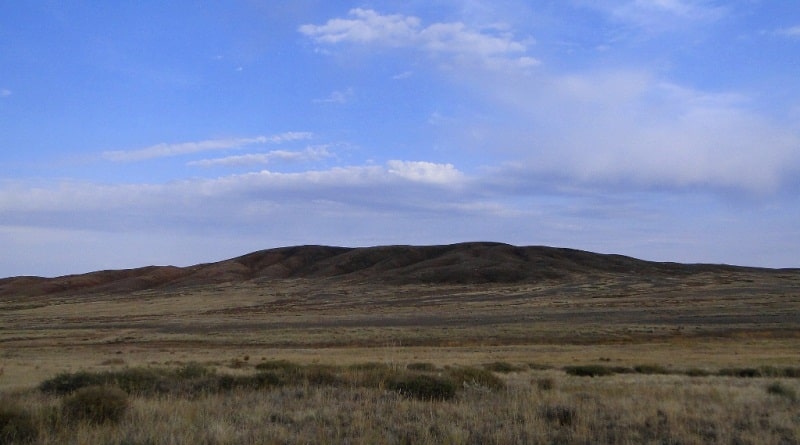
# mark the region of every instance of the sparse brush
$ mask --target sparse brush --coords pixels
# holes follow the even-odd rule
[[[38,437],[38,429],[30,412],[12,403],[1,400],[2,404],[0,407],[0,444],[23,444],[33,442]]]
[[[767,393],[783,397],[793,402],[797,400],[797,395],[795,391],[791,388],[779,382],[775,382],[767,386]]]
[[[434,364],[427,362],[419,362],[415,363],[409,363],[406,367],[407,369],[412,371],[429,372],[435,372],[438,368]]]
[[[692,377],[706,377],[711,375],[713,374],[709,371],[704,369],[696,368],[690,368],[683,373],[686,375]]]
[[[544,364],[534,363],[528,363],[528,368],[532,370],[547,370],[552,369],[552,366]]]
[[[524,369],[523,367],[514,365],[510,363],[506,362],[499,362],[488,363],[483,365],[484,369],[494,372],[503,373],[507,373],[523,371]]]
[[[550,378],[541,378],[535,380],[536,387],[541,391],[547,391],[551,390],[555,388],[555,383],[554,379]]]
[[[212,371],[206,367],[196,362],[190,362],[175,371],[175,375],[181,378],[197,378],[212,374]]]
[[[488,370],[470,367],[456,367],[447,370],[447,375],[461,386],[465,386],[480,387],[492,390],[499,390],[505,388],[505,382]]]
[[[386,370],[394,369],[391,365],[385,363],[377,362],[366,362],[364,363],[359,363],[353,364],[348,366],[347,369],[359,371]]]
[[[128,409],[128,395],[118,387],[102,386],[90,386],[78,390],[63,400],[62,411],[66,418],[75,421],[85,420],[97,424],[110,422],[111,423],[119,421]]]
[[[796,378],[800,377],[800,368],[786,367],[782,368],[767,366],[760,368],[761,373],[764,377],[785,378]]]
[[[83,371],[73,373],[61,373],[40,383],[39,388],[42,392],[54,394],[67,394],[84,387],[103,384],[105,380],[102,374],[90,373]]]
[[[568,366],[563,369],[568,375],[586,377],[610,376],[616,373],[615,369],[613,368],[601,365],[582,365],[578,366]]]
[[[642,365],[636,365],[633,369],[635,373],[644,374],[670,374],[670,371],[663,367],[664,366],[649,364]]]
[[[576,420],[577,416],[577,412],[575,408],[561,405],[555,405],[553,406],[545,406],[541,408],[541,416],[548,422],[557,424],[560,426],[572,426]]]
[[[452,379],[424,374],[418,374],[414,375],[405,375],[399,376],[388,384],[389,389],[396,391],[404,396],[425,400],[448,400],[455,397],[457,387],[455,383]]]
[[[725,376],[745,378],[753,378],[762,376],[762,372],[758,369],[754,368],[726,368],[719,370],[718,375]]]
[[[296,372],[300,370],[301,366],[295,363],[285,360],[269,360],[263,361],[256,366],[256,370],[279,370],[285,372]]]

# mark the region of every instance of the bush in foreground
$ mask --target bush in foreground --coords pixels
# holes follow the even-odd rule
[[[397,392],[404,396],[411,397],[423,400],[448,400],[455,397],[457,386],[451,379],[421,374],[417,375],[408,375],[398,377],[389,383],[388,388]]]
[[[0,444],[21,444],[33,442],[38,437],[38,431],[31,414],[27,411],[14,405],[8,405],[4,406],[0,406]]]
[[[797,400],[797,396],[794,390],[791,388],[778,382],[775,382],[767,386],[767,393],[783,397],[793,402]]]
[[[62,410],[66,418],[77,421],[84,420],[94,423],[118,422],[128,409],[128,396],[121,388],[106,386],[90,386],[78,390],[63,400]]]
[[[470,367],[458,367],[447,370],[447,375],[452,379],[460,386],[465,386],[480,387],[492,390],[499,390],[505,388],[505,382],[491,372],[485,369],[474,368]]]

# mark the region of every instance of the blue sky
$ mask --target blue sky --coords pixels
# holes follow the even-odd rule
[[[800,3],[792,1],[634,0],[492,1],[245,1],[219,2],[157,1],[0,2],[0,276],[63,274],[158,264],[184,265],[219,260],[265,248],[303,244],[362,246],[389,244],[436,244],[481,240],[575,248],[662,261],[727,263],[774,267],[800,267],[800,25]]]

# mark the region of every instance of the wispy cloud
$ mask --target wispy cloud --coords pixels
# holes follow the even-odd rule
[[[4,89],[0,89],[0,98],[4,98],[10,96],[12,93],[12,91],[8,89],[2,88]]]
[[[448,202],[462,202],[457,190],[467,179],[454,165],[417,161],[394,160],[383,166],[375,165],[350,166],[290,173],[262,171],[210,179],[190,179],[162,184],[130,184],[106,185],[84,182],[64,182],[42,186],[13,182],[0,182],[0,226],[71,227],[75,229],[102,229],[129,228],[136,225],[151,226],[154,217],[162,220],[215,221],[223,215],[231,220],[226,223],[237,224],[236,218],[254,207],[267,205],[271,207],[304,205],[310,211],[314,211],[319,201],[332,202],[351,208],[371,209],[402,208],[434,209]]]
[[[613,20],[635,26],[646,32],[658,32],[675,28],[687,23],[694,23],[713,22],[727,15],[727,9],[707,0],[626,0],[622,1],[614,0],[580,0],[581,4],[607,13]]]
[[[778,29],[774,34],[786,37],[796,38],[800,38],[800,25],[791,27]]]
[[[350,87],[343,91],[334,91],[328,96],[322,99],[317,99],[313,102],[318,103],[330,103],[343,104],[349,102],[354,96],[354,91],[352,87]]]
[[[317,147],[310,147],[302,151],[296,151],[276,150],[265,153],[255,153],[212,159],[206,159],[188,162],[188,166],[205,167],[209,167],[224,166],[228,167],[271,164],[276,161],[291,162],[300,162],[315,161],[331,157],[333,154],[328,151],[326,146],[321,146]]]
[[[407,79],[413,76],[414,75],[413,71],[405,71],[392,76],[393,81],[394,80],[400,80]]]
[[[103,158],[110,161],[119,162],[139,161],[156,158],[171,157],[201,152],[231,149],[258,144],[281,143],[312,138],[312,133],[304,132],[288,132],[271,136],[260,136],[245,138],[218,139],[171,144],[163,143],[140,149],[130,150],[108,151],[102,153]]]
[[[381,14],[373,10],[356,8],[349,11],[349,18],[334,18],[321,25],[306,24],[299,27],[300,32],[321,44],[350,43],[391,47],[414,47],[431,54],[447,54],[481,61],[493,67],[504,61],[526,67],[538,64],[538,60],[526,54],[528,42],[516,39],[506,31],[498,29],[474,29],[461,22],[439,22],[423,27],[420,18],[413,16]]]

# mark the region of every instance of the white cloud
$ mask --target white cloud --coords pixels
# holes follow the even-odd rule
[[[261,136],[246,138],[240,138],[220,139],[172,144],[163,143],[141,149],[131,150],[107,151],[102,154],[104,159],[117,162],[138,161],[156,158],[170,157],[201,152],[223,150],[257,144],[280,143],[299,140],[310,139],[313,135],[307,132],[289,132],[271,136]]]
[[[505,152],[529,166],[529,174],[540,177],[557,177],[569,183],[635,187],[694,188],[735,190],[758,194],[771,194],[788,187],[800,170],[800,131],[751,110],[747,96],[735,93],[710,93],[666,82],[653,73],[621,70],[572,74],[506,83],[484,79],[479,83],[507,116],[508,126],[488,130],[496,153],[503,152],[495,147],[516,147]],[[458,127],[470,126],[463,122]]]
[[[410,40],[415,40],[420,26],[420,19],[416,17],[397,15],[382,15],[372,10],[356,8],[349,11],[349,15],[354,19],[331,19],[324,25],[300,25],[299,32],[314,38],[317,42],[326,43],[352,42],[365,43],[377,43],[395,46],[406,46]]]
[[[12,93],[12,91],[8,89],[0,89],[0,98],[4,98],[10,96]]]
[[[361,44],[371,44],[392,47],[415,47],[431,54],[447,54],[458,57],[467,57],[478,60],[492,67],[502,66],[506,62],[518,66],[527,67],[539,64],[538,60],[525,54],[527,50],[527,43],[516,39],[509,33],[502,29],[480,30],[474,29],[460,22],[435,23],[423,28],[420,19],[414,16],[394,15],[382,15],[372,10],[354,9],[349,12],[350,19],[332,19],[322,25],[303,25],[298,30],[320,44],[354,43]]]
[[[317,147],[310,147],[302,151],[296,151],[276,150],[265,153],[255,153],[211,159],[206,159],[188,162],[188,166],[204,167],[227,166],[244,166],[262,164],[268,164],[276,161],[295,162],[301,162],[321,160],[332,156],[325,145]]]
[[[794,38],[800,38],[800,25],[791,27],[778,29],[775,34],[782,36]]]
[[[465,176],[451,164],[440,164],[418,161],[406,161],[392,160],[387,163],[388,173],[411,181],[436,184],[454,184],[460,182]]]
[[[215,207],[224,207],[236,214],[236,206],[245,205],[255,198],[277,203],[294,203],[299,195],[308,200],[321,199],[355,205],[364,202],[376,202],[382,205],[402,205],[402,200],[419,201],[436,201],[430,190],[441,190],[464,181],[464,175],[451,164],[394,160],[383,166],[353,166],[289,173],[265,171],[226,176],[214,179],[196,179],[172,182],[165,184],[136,184],[104,185],[81,182],[66,182],[45,186],[7,181],[0,184],[0,224],[41,223],[69,224],[68,219],[53,216],[68,213],[76,220],[92,225],[101,225],[110,218],[117,220],[116,224],[134,224],[134,215],[162,216],[197,213],[200,218],[216,217]],[[295,156],[288,153],[274,156]]]

